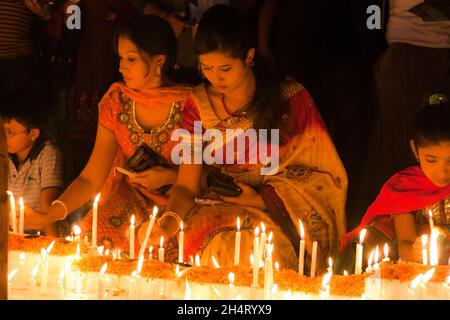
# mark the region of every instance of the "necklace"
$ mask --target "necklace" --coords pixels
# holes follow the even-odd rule
[[[224,96],[222,93],[220,96],[222,105],[225,111],[229,117],[240,117],[246,115],[248,106],[248,104],[243,107],[235,112],[231,113],[228,109],[225,103]]]

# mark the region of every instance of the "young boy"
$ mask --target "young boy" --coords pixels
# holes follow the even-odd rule
[[[22,196],[25,205],[37,210],[45,211],[58,196],[63,186],[63,175],[62,156],[58,149],[50,142],[42,128],[46,115],[45,109],[40,104],[39,98],[24,94],[8,97],[2,107],[1,115],[3,119],[6,134],[9,157],[9,165],[8,188],[13,194],[16,201]],[[57,236],[56,224],[44,229],[47,235]]]

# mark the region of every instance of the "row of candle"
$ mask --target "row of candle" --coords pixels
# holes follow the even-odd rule
[[[22,197],[19,198],[19,226],[17,229],[17,220],[16,205],[14,196],[12,192],[8,190],[7,193],[9,197],[10,203],[10,218],[13,232],[16,233],[18,232],[22,234],[24,233],[24,216],[25,208],[24,201]]]

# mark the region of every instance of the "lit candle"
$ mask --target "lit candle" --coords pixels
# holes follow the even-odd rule
[[[253,245],[253,255],[254,259],[253,266],[253,281],[252,286],[256,288],[257,286],[258,288],[258,280],[259,264],[259,260],[258,262],[257,258],[259,255],[259,229],[257,226],[255,229]]]
[[[19,221],[19,233],[23,234],[24,232],[24,210],[25,210],[23,198],[21,196],[19,199],[20,212]]]
[[[8,281],[7,286],[8,294],[7,292],[8,298],[9,299],[11,299],[11,291],[12,289],[11,284],[12,280],[19,270],[17,269],[19,268],[14,268],[8,275]]]
[[[344,276],[348,276],[348,273],[345,269],[343,273]]]
[[[30,279],[31,296],[32,300],[37,300],[38,296],[37,289],[36,278],[39,268],[39,264],[38,264],[33,268],[32,272],[32,276]]]
[[[164,239],[163,236],[161,236],[160,241],[160,248],[158,250],[158,254],[159,260],[160,262],[164,262],[164,250],[163,243]]]
[[[213,264],[217,270],[218,268],[219,270],[220,266],[214,256],[212,256],[212,260]]]
[[[328,262],[328,266],[327,271],[331,273],[332,273],[332,271],[333,261],[331,257],[329,257]]]
[[[368,265],[366,269],[366,273],[368,273],[372,271],[372,263],[375,251],[373,250],[372,250],[369,256],[368,261]]]
[[[276,262],[274,263],[275,267],[275,270],[278,272],[280,268],[280,266],[278,262]]]
[[[434,229],[433,213],[432,210],[430,210],[428,211],[429,219],[430,231]]]
[[[12,227],[12,231],[15,233],[17,233],[17,226],[16,209],[15,200],[14,196],[12,192],[8,190],[7,193],[9,195],[10,205],[10,211]]]
[[[428,257],[427,246],[428,238],[427,234],[423,234],[421,237],[422,247],[422,261],[424,265],[428,265]]]
[[[200,260],[201,262],[200,257],[198,254],[195,256],[195,266],[196,266],[200,267],[201,265],[201,264]]]
[[[381,261],[386,262],[390,261],[389,254],[389,248],[387,243],[385,243],[384,248],[384,259]]]
[[[151,260],[153,259],[153,245],[151,245],[149,249],[149,255],[148,259]]]
[[[439,231],[436,229],[432,229],[430,239],[430,265],[433,266],[437,266],[439,263],[439,259],[438,252],[439,254],[438,247],[438,241]]]
[[[311,265],[311,269],[310,276],[311,278],[315,277],[316,262],[317,258],[317,250],[318,242],[316,241],[314,241],[312,245],[312,252]]]
[[[363,248],[363,242],[367,231],[366,229],[362,229],[360,233],[360,237],[359,242],[356,246],[356,250],[355,267],[355,274],[361,274],[362,270],[362,266]]]
[[[262,261],[262,260],[264,256],[266,245],[267,237],[264,223],[261,223],[261,232],[259,244],[259,251],[258,261]]]
[[[130,254],[130,258],[132,261],[135,257],[135,217],[134,213],[131,217],[130,222],[130,227],[129,234],[130,232],[129,238]]]
[[[332,272],[327,272],[324,276],[322,280],[321,286],[321,290],[320,294],[322,299],[329,299],[330,295],[330,282],[332,274]]]
[[[180,226],[179,239],[179,243],[178,262],[183,263],[184,257],[184,238],[183,223],[184,222],[180,221]]]
[[[266,300],[270,299],[270,291],[272,287],[273,281],[273,274],[272,255],[273,245],[268,244],[270,245],[267,245],[267,254],[265,259],[264,268],[264,299]]]
[[[97,233],[98,213],[98,204],[100,197],[100,195],[102,194],[98,193],[94,200],[93,207],[93,212],[92,231],[92,247],[97,247]]]
[[[74,239],[75,240],[73,241],[80,242],[80,238],[81,230],[79,226],[75,224],[73,227]]]
[[[41,293],[44,294],[47,292],[48,273],[49,269],[48,259],[47,254],[47,250],[45,249],[41,249],[41,263],[42,267],[41,276]]]
[[[305,249],[304,230],[303,225],[300,219],[299,218],[300,238],[301,236],[299,251],[299,273],[300,275],[304,275],[304,259]]]
[[[98,298],[99,300],[103,300],[105,296],[105,283],[106,279],[105,278],[105,274],[108,264],[106,263],[104,263],[99,273],[98,284]]]
[[[240,219],[238,216],[237,221],[237,229],[235,237],[235,247],[234,254],[235,252],[234,259],[234,264],[235,266],[239,265],[240,251],[241,234],[240,229]]]
[[[150,222],[147,228],[145,238],[140,248],[139,255],[139,257],[143,255],[147,246],[148,241],[154,224],[158,211],[158,207],[156,206],[154,206],[152,215],[150,217]]]

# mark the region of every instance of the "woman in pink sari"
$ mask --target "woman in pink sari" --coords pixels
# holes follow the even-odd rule
[[[101,198],[98,209],[98,245],[128,249],[129,244],[127,232],[131,216],[135,215],[137,228],[146,220],[153,205],[163,205],[166,201],[166,197],[157,191],[160,187],[174,183],[176,176],[176,166],[169,168],[158,166],[136,174],[135,178],[128,178],[123,174],[114,174],[116,166],[123,166],[126,160],[132,156],[136,149],[145,144],[170,163],[171,144],[170,140],[171,132],[179,126],[185,100],[191,89],[187,86],[173,84],[166,74],[172,63],[176,46],[176,40],[170,25],[162,19],[152,16],[146,16],[138,18],[120,32],[118,38],[118,52],[120,59],[120,70],[125,82],[114,83],[99,103],[99,121],[95,146],[88,163],[80,175],[71,184],[58,200],[44,213],[26,210],[26,223],[28,227],[39,228],[58,220],[63,220],[73,211],[95,197],[96,193],[101,192]],[[92,213],[90,211],[81,223],[81,230],[87,234],[91,231]],[[148,30],[155,31],[148,34]]]
[[[209,82],[196,87],[186,102],[181,126],[195,136],[196,121],[201,121],[200,132],[205,133],[212,130],[225,134],[227,129],[279,129],[279,165],[275,166],[277,137],[273,135],[268,146],[271,159],[270,165],[259,153],[257,164],[249,160],[255,155],[251,144],[246,144],[245,161],[239,164],[235,159],[244,156],[234,149],[227,150],[233,138],[208,144],[203,141],[203,147],[216,146],[211,154],[217,161],[211,167],[200,164],[181,164],[177,180],[164,215],[152,240],[156,241],[159,234],[176,238],[178,225],[182,219],[184,226],[184,261],[189,261],[191,256],[200,255],[202,265],[211,265],[213,256],[222,266],[233,264],[237,217],[240,218],[242,235],[240,265],[249,266],[254,231],[258,226],[261,233],[264,224],[266,235],[273,233],[274,261],[279,261],[283,267],[298,268],[299,218],[304,223],[307,256],[305,266],[310,264],[312,240],[318,241],[318,272],[322,269],[326,258],[336,252],[339,238],[345,233],[345,214],[344,210],[347,182],[346,172],[310,95],[302,85],[291,79],[286,79],[266,70],[258,62],[253,66],[255,50],[247,40],[244,26],[235,10],[228,6],[218,5],[206,12],[200,22],[195,43],[202,72]],[[211,171],[218,170],[232,177],[243,191],[238,197],[224,196],[210,188],[205,190],[201,186],[201,175],[206,170]],[[234,160],[232,164],[218,164],[223,158],[217,155],[221,152]],[[260,174],[265,165],[276,170],[269,175]],[[201,203],[198,198],[212,198],[219,201],[214,203]],[[264,148],[264,141],[259,139],[257,149]]]

